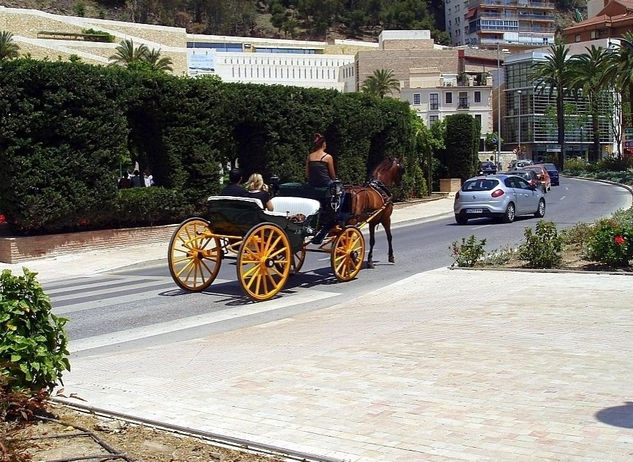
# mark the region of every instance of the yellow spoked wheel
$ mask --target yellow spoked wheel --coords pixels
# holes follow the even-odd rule
[[[270,223],[264,223],[255,226],[248,232],[244,238],[238,254],[237,267],[237,276],[244,291],[250,298],[260,301],[269,299],[279,292],[284,286],[289,276],[292,263],[292,256],[289,241],[284,231],[277,225]]]
[[[353,226],[348,226],[336,237],[332,246],[331,255],[331,267],[336,277],[340,281],[348,281],[356,277],[362,266],[365,250],[365,241],[363,236],[359,229]]]
[[[304,262],[306,257],[306,253],[305,246],[302,246],[300,250],[299,250],[293,254],[292,269],[292,273],[295,274],[299,272]]]
[[[212,235],[208,220],[193,217],[183,221],[173,234],[169,243],[168,256],[169,269],[173,279],[180,288],[190,291],[201,291],[208,287],[215,279],[219,271],[222,259],[222,250],[220,240]]]

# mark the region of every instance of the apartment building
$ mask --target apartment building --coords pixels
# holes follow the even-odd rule
[[[555,32],[555,4],[553,0],[445,0],[445,26],[451,37],[451,42],[453,46],[465,45],[476,46],[482,48],[494,48],[499,43],[505,46],[526,47],[538,47],[553,44]]]
[[[412,69],[409,87],[401,90],[401,100],[408,101],[415,113],[429,126],[438,120],[442,120],[449,115],[464,113],[469,114],[479,121],[483,139],[486,133],[492,133],[494,129],[492,86],[488,75],[473,76],[465,74],[445,74],[426,69]]]
[[[562,32],[562,36],[566,43],[573,43],[593,41],[604,39],[621,37],[625,33],[633,30],[633,1],[629,0],[613,0],[606,3],[603,2],[593,3],[590,9],[588,4],[589,17],[585,20],[574,24],[566,28]],[[596,9],[601,3],[603,8]]]

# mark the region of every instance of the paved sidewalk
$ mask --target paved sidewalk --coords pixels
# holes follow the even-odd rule
[[[440,269],[416,275],[348,303],[278,321],[175,344],[71,359],[72,371],[64,377],[66,393],[77,393],[88,405],[168,423],[343,460],[358,461],[515,460],[631,460],[633,456],[633,354],[632,277],[583,274],[500,272]],[[491,279],[504,288],[491,292]]]

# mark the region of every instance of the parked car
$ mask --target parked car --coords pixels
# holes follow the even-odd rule
[[[545,214],[546,204],[543,192],[538,187],[530,185],[525,179],[515,175],[498,174],[496,175],[479,176],[467,179],[455,196],[454,205],[454,211],[455,219],[458,224],[466,224],[469,219],[484,217],[493,217],[508,223],[513,222],[516,216],[530,214],[541,219]]]
[[[485,162],[480,162],[479,167],[479,173],[482,174],[486,175],[491,174],[496,174],[497,172],[497,167],[493,162],[489,161],[483,161]]]
[[[544,163],[542,164],[547,171],[550,177],[552,186],[557,186],[560,184],[559,179],[559,173],[555,164],[551,163]]]
[[[515,170],[515,169],[524,167],[533,164],[533,160],[512,160],[508,166],[508,170]]]
[[[543,165],[539,164],[540,165],[531,165],[520,168],[525,170],[527,169],[535,171],[537,174],[538,179],[544,190],[544,192],[550,191],[551,187],[551,180],[549,175],[547,171]]]
[[[537,187],[541,189],[545,194],[545,190],[539,181],[537,173],[533,170],[529,169],[517,169],[519,170],[513,170],[505,173],[515,175],[516,175],[521,177],[525,179],[529,184]]]

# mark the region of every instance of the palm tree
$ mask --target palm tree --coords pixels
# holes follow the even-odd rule
[[[7,59],[12,59],[18,57],[19,53],[18,54],[19,47],[13,40],[13,34],[7,31],[2,31],[0,34],[0,61]]]
[[[142,61],[148,64],[152,70],[163,72],[170,72],[173,70],[172,65],[173,63],[170,57],[160,57],[160,50],[153,49],[148,51],[142,59]]]
[[[116,53],[108,58],[113,62],[110,64],[120,64],[129,67],[130,64],[143,61],[145,57],[149,52],[149,50],[146,45],[142,44],[137,47],[134,46],[133,40],[129,39],[121,42],[116,48]]]
[[[570,67],[568,56],[569,51],[567,47],[564,43],[558,41],[550,46],[550,54],[546,56],[544,61],[536,63],[533,67],[529,78],[534,81],[535,91],[541,92],[547,89],[551,98],[555,91],[556,97],[556,107],[558,134],[558,143],[560,146],[560,169],[564,169],[565,153],[565,127],[564,98],[565,94],[568,90],[570,78]]]
[[[622,37],[622,45],[610,51],[609,64],[606,71],[605,76],[607,80],[615,82],[616,89],[620,90],[624,100],[627,101],[628,111],[626,115],[628,119],[627,124],[629,127],[633,122],[633,47],[629,46],[633,41],[633,32],[626,32]]]
[[[399,90],[400,86],[399,81],[394,76],[394,70],[376,69],[374,73],[365,80],[361,88],[362,91],[383,99],[388,93],[392,94],[393,90]]]
[[[570,86],[575,89],[579,90],[587,100],[589,105],[589,110],[592,124],[593,146],[591,160],[596,162],[600,157],[600,132],[599,128],[600,108],[600,99],[607,87],[606,73],[610,54],[605,48],[592,46],[586,49],[587,53],[575,56],[570,59],[569,63],[571,67],[570,78]]]

